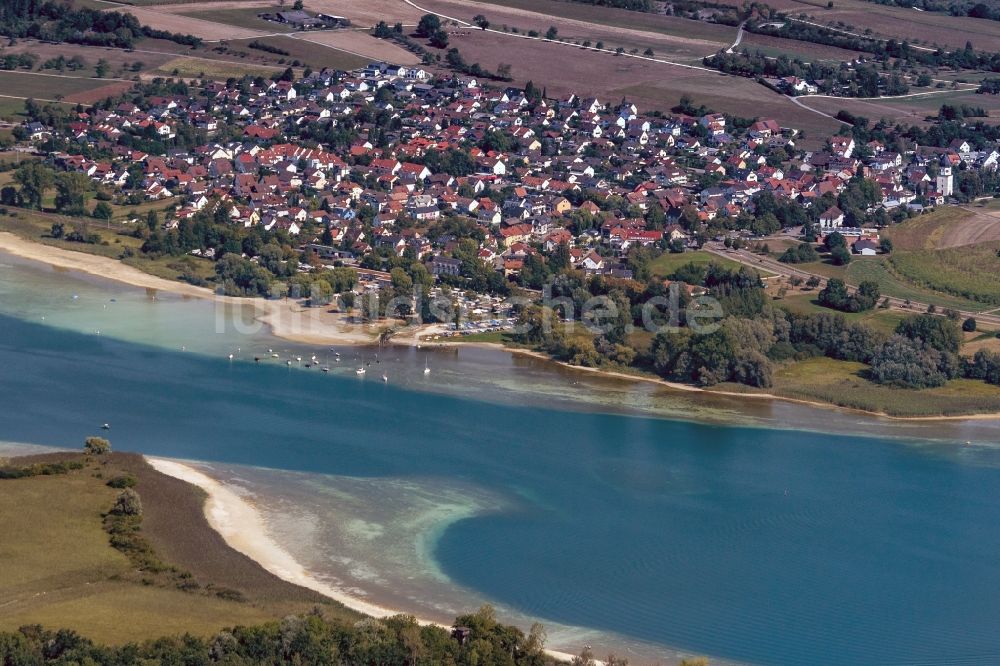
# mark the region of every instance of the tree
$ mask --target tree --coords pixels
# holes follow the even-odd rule
[[[477,14],[473,19],[474,23],[483,30],[489,29],[490,22],[485,16],[481,14]]]
[[[293,9],[297,10],[301,10],[305,7],[304,6],[303,0],[296,0],[293,4]]]
[[[875,307],[881,294],[879,284],[874,281],[862,281],[856,293],[852,299],[852,312],[861,312],[869,310]]]
[[[962,330],[966,332],[975,332],[977,329],[977,322],[975,318],[969,317],[963,322],[962,326]]]
[[[430,37],[430,44],[437,48],[443,49],[448,47],[449,41],[447,33],[443,30],[436,30]]]
[[[838,246],[833,249],[831,253],[831,258],[834,265],[841,266],[849,264],[852,259],[851,253],[846,247]]]
[[[86,213],[85,205],[86,197],[91,189],[91,181],[85,174],[76,172],[60,173],[55,179],[55,184],[57,191],[57,195],[55,199],[55,206],[58,211],[64,214],[78,216]]]
[[[558,29],[554,26],[550,26],[548,30],[546,31],[545,35],[545,39],[550,40],[556,40],[558,36]]]
[[[111,444],[107,439],[95,436],[92,436],[85,439],[84,449],[87,454],[98,455],[102,455],[111,451]]]
[[[416,34],[421,37],[429,37],[441,29],[440,19],[435,14],[426,14],[422,16],[417,25]]]
[[[105,78],[110,71],[110,66],[107,60],[103,59],[99,59],[95,67],[95,74],[96,78]]]
[[[847,248],[847,243],[846,238],[839,232],[833,232],[824,237],[823,246],[826,251],[831,252],[838,247]]]
[[[111,513],[118,516],[141,516],[143,512],[140,496],[133,488],[126,488],[118,495],[112,508]]]
[[[897,325],[896,333],[912,340],[918,340],[925,343],[935,350],[947,353],[957,354],[961,346],[962,338],[957,323],[947,318],[928,314],[918,314],[903,320]]]
[[[949,377],[941,371],[942,361],[942,354],[925,343],[896,334],[878,350],[872,360],[870,374],[873,382],[905,388],[926,388],[944,385]]]
[[[54,172],[37,161],[31,161],[25,163],[14,172],[14,179],[20,186],[20,196],[25,207],[29,208],[40,209],[45,191],[54,185]]]
[[[101,201],[95,207],[93,214],[94,218],[109,221],[113,218],[113,209],[107,202]]]
[[[832,278],[827,281],[826,286],[819,292],[818,297],[819,303],[826,307],[844,311],[848,310],[850,297],[846,284],[843,280],[836,278]]]

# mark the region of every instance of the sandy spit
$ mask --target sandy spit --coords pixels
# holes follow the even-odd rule
[[[239,495],[230,488],[191,466],[178,461],[146,456],[147,462],[159,472],[199,487],[206,493],[205,514],[209,523],[224,539],[229,546],[255,561],[272,574],[288,582],[310,589],[336,601],[355,611],[378,618],[394,616],[402,612],[385,608],[350,595],[314,577],[279,544],[268,535],[264,521],[260,513],[252,503]],[[546,650],[554,658],[567,661],[572,660],[572,655],[558,651]],[[420,624],[448,627],[428,620],[417,618]]]

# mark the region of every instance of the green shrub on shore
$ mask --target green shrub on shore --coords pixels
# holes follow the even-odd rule
[[[111,451],[111,445],[108,440],[100,437],[93,436],[86,438],[84,445],[84,449],[86,453],[94,455],[102,455]]]
[[[74,461],[61,461],[54,463],[41,463],[20,467],[0,467],[0,479],[15,479],[39,476],[61,475],[73,470],[83,469],[84,464]]]

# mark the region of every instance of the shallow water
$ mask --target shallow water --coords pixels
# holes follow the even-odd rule
[[[0,378],[4,441],[61,446],[78,442],[108,421],[115,448],[208,462],[211,473],[253,496],[274,534],[309,570],[347,590],[422,616],[445,620],[488,599],[515,621],[543,620],[556,647],[579,649],[582,642],[633,649],[632,657],[670,657],[669,647],[739,661],[770,664],[997,663],[1000,659],[997,547],[1000,543],[997,425],[984,422],[905,425],[842,412],[763,402],[737,413],[738,401],[686,395],[652,386],[607,380],[488,350],[441,352],[389,348],[375,364],[373,351],[342,351],[352,365],[328,374],[283,365],[291,355],[332,352],[293,346],[264,334],[216,333],[214,304],[148,293],[6,259],[0,267]],[[392,377],[388,384],[354,376],[353,363],[369,362]],[[638,410],[674,417],[698,416],[746,423],[730,426],[634,415]],[[252,355],[280,348],[281,362],[253,363]],[[819,433],[819,429],[883,434],[893,438]]]

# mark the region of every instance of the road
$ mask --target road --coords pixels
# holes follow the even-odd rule
[[[701,248],[716,255],[756,268],[761,268],[770,272],[786,277],[796,276],[804,279],[815,277],[825,282],[829,277],[806,271],[795,265],[781,263],[769,257],[764,257],[745,250],[728,250],[718,243],[710,243]],[[1000,314],[994,314],[998,309],[993,306],[980,311],[958,310],[961,318],[975,317],[978,322],[995,326],[1000,326]],[[891,308],[913,313],[925,312],[930,304],[916,301],[887,296]],[[845,281],[850,288],[856,289],[858,285]]]
[[[735,49],[739,46],[742,41],[744,34],[744,28],[747,20],[745,20],[739,24],[736,38],[734,42],[725,52],[730,54],[733,53]]]

